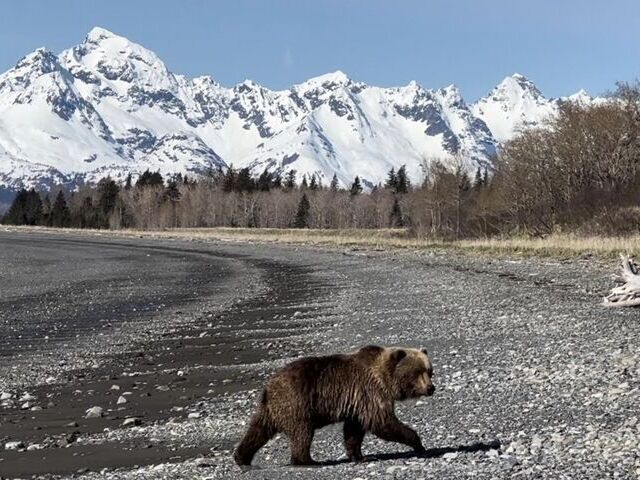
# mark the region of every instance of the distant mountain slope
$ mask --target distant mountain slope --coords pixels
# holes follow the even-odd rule
[[[432,91],[412,82],[403,87],[381,88],[354,81],[340,71],[317,77],[283,91],[271,91],[249,80],[227,89],[208,76],[191,79],[170,72],[157,55],[141,46],[101,28],[93,28],[82,43],[56,55],[41,48],[21,59],[16,66],[0,76],[0,187],[12,190],[24,185],[45,187],[62,183],[72,186],[110,175],[117,179],[149,169],[164,173],[198,173],[220,166],[250,167],[256,175],[266,168],[316,176],[327,185],[334,173],[346,187],[357,174],[369,188],[384,180],[389,169],[405,165],[412,180],[421,181],[424,164],[436,159],[448,161],[456,155],[466,160],[469,171],[489,164],[500,143],[509,139],[518,128],[538,124],[557,110],[557,100],[546,100],[532,83],[521,75],[509,76],[486,97],[469,106],[455,86]]]

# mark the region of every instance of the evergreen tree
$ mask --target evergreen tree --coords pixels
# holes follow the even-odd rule
[[[394,201],[390,215],[390,220],[389,222],[391,227],[403,227],[404,223],[403,216],[399,202],[397,197],[394,196]]]
[[[338,179],[336,174],[334,172],[330,185],[330,191],[335,192],[338,190],[339,184]]]
[[[406,166],[404,165],[397,171],[397,176],[396,193],[403,194],[408,192],[410,188],[410,182],[407,176],[406,170]]]
[[[305,173],[302,178],[301,189],[307,189],[308,187],[307,177]]]
[[[70,214],[65,197],[64,193],[61,189],[57,195],[52,206],[51,213],[49,217],[49,225],[55,227],[68,227],[70,223]]]
[[[489,185],[488,170],[488,169],[485,165],[483,179],[483,184],[484,186],[488,186]]]
[[[136,182],[136,187],[155,186],[163,186],[164,182],[163,178],[159,171],[151,172],[147,169],[138,178]]]
[[[250,192],[254,190],[255,184],[248,167],[246,167],[239,170],[236,180],[235,185],[235,190],[239,192]]]
[[[295,188],[296,186],[296,170],[289,170],[286,175],[284,183],[285,188],[291,190]]]
[[[149,179],[149,185],[152,186],[156,186],[160,187],[164,186],[164,180],[162,176],[159,171],[157,171],[152,173]]]
[[[18,192],[14,198],[12,203],[9,209],[5,215],[3,219],[3,224],[17,225],[21,225],[25,223],[25,211],[28,193],[23,187]]]
[[[17,225],[38,225],[43,224],[43,204],[39,194],[33,188],[29,190],[21,189],[17,194],[3,220],[3,223]]]
[[[319,189],[318,180],[317,182],[316,176],[314,173],[311,177],[311,180],[309,186],[310,190],[315,191]]]
[[[223,191],[228,192],[234,191],[236,186],[236,175],[235,170],[232,163],[226,171],[222,180],[222,185]]]
[[[350,189],[350,192],[351,196],[355,196],[360,194],[363,190],[360,180],[358,176],[356,176],[352,185]]]
[[[114,210],[120,189],[116,182],[109,177],[105,177],[99,181],[97,185],[98,201],[98,208],[104,218],[105,225],[109,216]]]
[[[273,174],[266,168],[261,174],[258,179],[257,184],[257,189],[261,191],[268,191],[271,189],[273,182]]]
[[[385,185],[385,189],[386,188],[395,192],[397,191],[398,182],[398,178],[393,167],[389,170]]]
[[[43,206],[39,193],[32,188],[28,191],[25,208],[25,225],[38,225],[42,224]]]
[[[129,190],[132,188],[132,174],[130,173],[129,172],[125,180],[124,189],[128,191]]]
[[[310,203],[305,192],[303,194],[298,205],[297,212],[293,224],[294,228],[309,228],[310,218]]]

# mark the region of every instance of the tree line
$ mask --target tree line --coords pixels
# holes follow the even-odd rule
[[[284,174],[266,170],[254,178],[248,168],[217,169],[195,177],[176,175],[164,179],[159,172],[146,171],[133,182],[131,175],[121,184],[108,177],[72,192],[58,191],[46,194],[30,190],[20,190],[2,223],[85,228],[128,228],[151,229],[195,227],[336,228],[375,228],[404,227],[416,235],[451,238],[522,234],[527,235],[544,235],[558,231],[593,233],[627,233],[640,231],[640,88],[637,84],[620,84],[608,101],[589,105],[567,102],[561,105],[559,114],[540,128],[526,129],[504,145],[490,164],[478,166],[474,175],[469,175],[469,160],[460,155],[444,161],[429,159],[424,162],[424,182],[412,186],[404,167],[390,170],[385,181],[366,193],[358,176],[348,188],[340,188],[336,175],[326,186],[317,175],[303,176],[298,184],[295,170]]]
[[[94,186],[86,186],[70,193],[60,189],[53,195],[25,189],[20,190],[2,220],[4,224],[84,228],[167,228],[227,226],[289,228],[376,228],[404,225],[404,217],[396,196],[409,193],[410,184],[405,167],[390,171],[387,183],[374,188],[369,194],[365,194],[360,180],[357,176],[348,189],[340,188],[336,175],[328,186],[324,186],[318,176],[303,176],[300,183],[296,183],[296,171],[289,171],[283,178],[279,173],[266,171],[255,179],[247,168],[236,169],[232,166],[227,169],[212,170],[203,175],[191,178],[178,174],[166,179],[158,172],[144,171],[134,183],[130,174],[124,182],[119,183],[109,177],[103,178]]]

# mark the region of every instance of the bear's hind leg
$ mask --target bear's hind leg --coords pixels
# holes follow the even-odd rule
[[[310,452],[314,434],[314,427],[309,423],[304,423],[298,425],[295,429],[288,434],[290,440],[291,456],[291,465],[313,465],[318,464],[312,458]]]
[[[234,459],[239,466],[249,466],[256,452],[266,444],[277,432],[268,419],[265,412],[261,410],[254,416],[244,437],[234,453]]]
[[[365,435],[365,431],[360,422],[354,419],[347,419],[344,423],[344,429],[343,427],[346,452],[349,460],[358,462],[363,460],[363,456],[361,450],[361,446]]]

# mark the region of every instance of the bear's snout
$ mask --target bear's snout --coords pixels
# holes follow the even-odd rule
[[[427,388],[426,396],[431,396],[435,393],[436,387],[432,384],[430,384]]]

